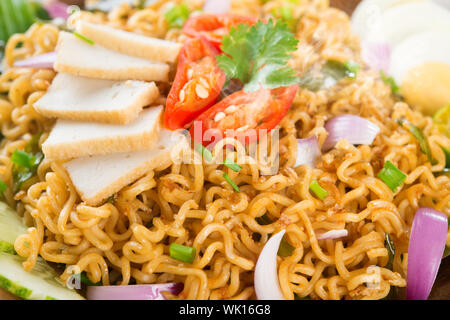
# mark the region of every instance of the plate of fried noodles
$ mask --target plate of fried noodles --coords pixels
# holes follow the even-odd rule
[[[417,300],[450,298],[447,257],[450,247],[450,8],[445,0],[373,0],[351,1],[305,0],[99,0],[75,1],[1,0],[0,13],[0,299],[53,300]]]

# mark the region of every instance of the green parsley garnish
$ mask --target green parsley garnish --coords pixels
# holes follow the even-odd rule
[[[91,45],[94,45],[95,43],[94,41],[88,38],[77,32],[74,32],[73,34],[80,39],[86,42]]]
[[[170,257],[174,259],[192,264],[195,258],[196,254],[196,250],[195,248],[182,245],[175,243],[171,243],[170,248],[169,246]]]
[[[238,186],[234,183],[227,173],[225,173],[224,172],[223,177],[233,188],[236,192],[240,192],[240,190]]]
[[[391,90],[394,95],[398,94],[400,88],[399,87],[396,83],[393,77],[387,76],[382,69],[381,71],[380,69],[380,76],[383,82],[391,87]]]
[[[328,196],[328,192],[320,186],[320,185],[317,180],[313,180],[310,184],[309,189],[318,197],[322,200],[323,200]]]
[[[351,61],[347,61],[344,63],[334,60],[327,60],[325,64],[322,67],[319,73],[315,72],[313,69],[308,70],[299,80],[299,87],[315,92],[320,90],[329,88],[335,85],[336,83],[345,78],[355,79],[359,70],[360,70],[360,65],[355,62]]]
[[[178,5],[174,6],[165,13],[165,18],[168,24],[170,29],[174,28],[181,29],[190,16],[190,11],[188,6],[187,3],[183,2]]]
[[[404,182],[405,181],[407,176],[390,161],[386,161],[383,168],[379,173],[377,176],[393,191],[391,192],[396,192],[397,188],[401,186]]]
[[[273,89],[293,85],[297,82],[296,72],[286,64],[290,58],[290,53],[296,50],[298,42],[293,33],[289,31],[289,27],[281,21],[274,22],[271,18],[267,23],[260,21],[255,25],[250,27],[248,24],[240,24],[235,27],[231,28],[229,35],[223,37],[221,49],[225,53],[217,57],[218,65],[225,73],[229,80],[238,79],[244,86],[244,91],[249,92],[257,91],[262,87],[268,89]]]

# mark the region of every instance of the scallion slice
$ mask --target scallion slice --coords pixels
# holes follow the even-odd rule
[[[314,194],[322,200],[323,200],[328,196],[328,192],[320,186],[320,184],[316,181],[318,180],[313,180],[310,184],[309,188]]]
[[[396,192],[397,188],[401,186],[404,182],[405,181],[407,176],[391,162],[387,160],[384,165],[383,169],[381,170],[377,176],[393,191],[391,192]]]
[[[224,165],[236,172],[239,172],[242,168],[241,166],[237,164],[233,161],[227,158],[226,158],[224,162]]]
[[[282,257],[290,257],[295,249],[288,241],[283,238],[280,244],[278,251],[278,255]]]
[[[201,144],[197,144],[195,147],[195,150],[203,156],[203,158],[209,162],[211,162],[213,158],[213,156],[210,150],[209,150]]]
[[[9,187],[8,186],[4,181],[0,180],[0,192],[2,192],[7,191],[5,190]]]
[[[413,124],[407,121],[403,120],[398,120],[399,125],[403,127],[408,126],[409,131],[417,140],[418,141],[421,152],[425,154],[428,158],[431,164],[434,164],[434,159],[432,158],[431,149],[429,145],[427,137],[425,135],[422,130]]]
[[[195,258],[196,254],[196,250],[195,248],[182,245],[175,243],[171,243],[170,248],[169,246],[170,257],[174,259],[192,264]]]
[[[238,186],[234,183],[227,173],[225,173],[224,172],[223,177],[233,188],[236,192],[240,192],[240,190]]]
[[[73,34],[80,39],[86,42],[91,45],[94,45],[95,43],[94,41],[88,38],[77,32],[74,32]]]
[[[33,168],[36,162],[36,157],[28,153],[21,150],[16,150],[12,153],[11,160],[12,162],[18,165],[29,169]]]
[[[387,267],[391,270],[393,270],[393,261],[395,254],[395,246],[388,233],[385,233],[385,245],[388,250],[388,254],[389,258]]]

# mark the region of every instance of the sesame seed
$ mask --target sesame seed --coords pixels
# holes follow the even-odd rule
[[[214,118],[214,121],[217,122],[225,118],[226,116],[226,114],[222,112],[219,112],[219,114],[218,112]]]
[[[238,132],[242,132],[248,129],[249,127],[249,125],[244,125],[246,126],[241,127],[235,130]]]
[[[183,90],[181,90],[179,94],[179,98],[180,102],[183,102],[185,99],[185,91]]]
[[[224,112],[230,114],[228,113],[232,113],[236,111],[237,109],[238,108],[234,105],[232,105],[228,107],[224,110]]]
[[[199,84],[197,84],[196,87],[196,92],[197,96],[203,99],[204,99],[208,98],[209,94],[206,88]]]
[[[210,88],[209,83],[205,80],[207,79],[201,78],[200,77],[199,81],[201,85],[207,89],[208,89]]]

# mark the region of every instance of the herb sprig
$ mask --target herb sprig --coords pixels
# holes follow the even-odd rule
[[[295,70],[288,66],[288,61],[291,57],[290,53],[296,50],[298,41],[287,25],[281,21],[274,22],[271,18],[267,23],[260,21],[254,26],[250,26],[247,24],[240,24],[230,30],[230,34],[223,38],[221,49],[225,53],[217,57],[219,67],[224,71],[228,78],[228,80],[237,79],[244,85],[244,91],[249,92],[253,92],[262,88],[271,89],[288,86],[296,84],[298,80]]]

